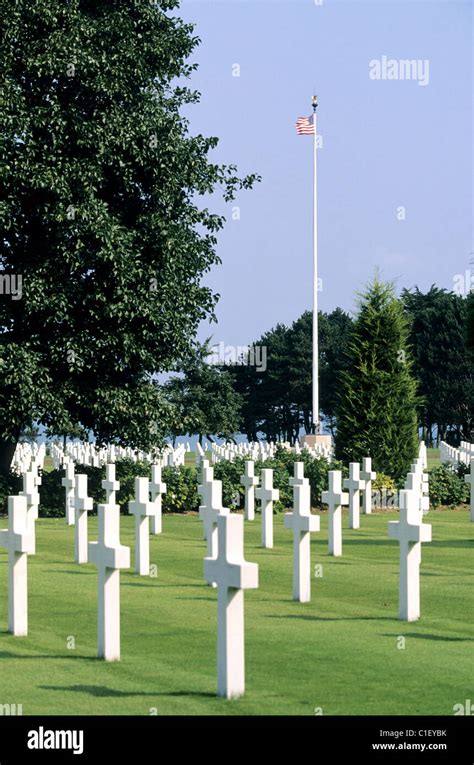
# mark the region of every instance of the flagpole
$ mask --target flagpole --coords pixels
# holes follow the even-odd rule
[[[319,415],[319,370],[318,347],[318,246],[317,191],[317,139],[316,122],[317,96],[313,95],[312,100],[314,134],[313,141],[313,247],[313,310],[312,333],[313,346],[312,367],[312,418],[315,433],[319,433],[320,428]]]

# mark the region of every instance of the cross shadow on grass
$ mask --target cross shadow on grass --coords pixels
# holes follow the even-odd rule
[[[52,660],[65,659],[63,660],[79,659],[84,661],[95,662],[103,661],[98,658],[99,657],[93,656],[79,655],[72,651],[68,655],[40,654],[29,655],[23,654],[19,654],[9,651],[0,651],[0,661],[3,659],[43,660]],[[1,634],[7,634],[6,632]]]
[[[187,596],[179,596],[175,599],[182,600],[192,600],[190,601],[202,600],[211,602],[215,603],[217,599],[216,597],[204,596],[193,596],[195,597]]]
[[[87,575],[92,576],[93,574],[97,575],[97,571],[89,570],[85,569],[75,570],[68,569],[64,570],[57,569],[55,570],[47,568],[44,568],[43,571],[47,571],[49,576],[50,573],[70,574],[82,576]]]
[[[152,583],[148,577],[143,577],[144,581],[134,581],[130,582],[124,581],[121,582],[121,586],[155,587],[164,588],[174,588],[178,589],[185,588],[207,588],[209,585],[201,584],[165,584],[158,582]]]
[[[171,691],[167,692],[141,691],[125,691],[109,688],[104,686],[82,685],[62,686],[42,685],[37,687],[44,690],[50,690],[63,692],[66,691],[80,693],[86,693],[98,697],[115,697],[119,698],[148,696],[151,697],[181,697],[194,696],[208,698],[216,698],[215,694],[210,692],[188,691]]]
[[[440,540],[431,542],[430,548],[437,547],[449,547],[468,548],[472,548],[474,544],[474,539],[470,540]]]
[[[360,545],[375,546],[389,546],[394,547],[393,540],[389,539],[385,540],[377,539],[373,539],[369,537],[358,539],[346,539],[342,542],[344,546]]]
[[[466,637],[456,637],[435,635],[431,634],[417,633],[408,633],[404,632],[403,635],[404,638],[412,638],[432,641],[449,642],[473,642],[474,638]],[[383,636],[392,637],[398,637],[398,635],[387,633],[383,633],[382,632]]]
[[[347,621],[378,621],[382,620],[387,621],[398,621],[394,615],[393,617],[387,616],[385,617],[381,616],[367,617],[369,616],[357,617],[330,617],[316,616],[305,614],[288,614],[282,615],[266,614],[267,618],[280,619],[297,619],[309,621],[324,621],[328,622]]]

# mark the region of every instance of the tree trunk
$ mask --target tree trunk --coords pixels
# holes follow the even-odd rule
[[[17,442],[7,441],[0,441],[0,473],[8,473],[10,469],[14,453],[16,448]]]

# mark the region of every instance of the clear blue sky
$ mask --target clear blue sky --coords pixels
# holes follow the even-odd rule
[[[311,306],[312,211],[311,138],[296,136],[295,118],[311,113],[310,99],[314,89],[319,96],[318,125],[324,144],[318,155],[320,274],[324,280],[319,307],[354,309],[354,295],[380,267],[383,278],[396,280],[398,287],[418,285],[425,290],[433,283],[452,289],[454,275],[467,270],[474,247],[472,233],[472,162],[473,140],[472,101],[472,6],[470,2],[387,1],[370,2],[326,0],[320,6],[312,0],[237,0],[183,0],[179,15],[195,24],[202,43],[192,59],[200,65],[191,82],[202,94],[201,104],[189,109],[192,132],[219,136],[220,142],[212,161],[236,162],[241,173],[258,171],[264,179],[254,191],[239,194],[240,221],[230,220],[230,206],[224,208],[229,220],[219,239],[218,252],[223,261],[206,280],[221,296],[217,309],[219,324],[212,327],[214,340],[236,345],[250,342],[279,322],[290,323]],[[429,60],[429,83],[422,87],[416,81],[370,80],[369,61],[382,58]],[[398,206],[406,207],[406,221],[396,220]],[[232,65],[240,64],[240,77],[232,77]],[[211,333],[208,327],[202,327],[201,338]],[[213,208],[221,212],[225,206],[219,202]]]

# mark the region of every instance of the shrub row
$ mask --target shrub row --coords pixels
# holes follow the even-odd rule
[[[162,472],[163,480],[167,485],[167,492],[163,497],[163,511],[169,513],[197,512],[200,502],[198,491],[199,476],[195,467],[165,467]],[[462,465],[456,472],[448,466],[442,465],[430,471],[430,497],[432,505],[457,505],[469,500],[469,487],[463,478],[468,469]],[[292,505],[292,492],[288,479],[293,475],[294,455],[282,448],[278,448],[274,457],[268,461],[255,461],[255,473],[259,476],[263,468],[273,468],[273,485],[280,490],[280,501],[275,504],[275,510],[280,511]],[[244,506],[244,489],[240,482],[240,477],[244,472],[245,459],[240,458],[232,462],[218,462],[214,468],[215,478],[222,481],[223,505],[232,509]],[[40,515],[44,517],[55,517],[64,516],[65,496],[61,481],[64,473],[61,469],[43,473],[40,489]],[[344,477],[348,475],[347,467],[336,461],[330,463],[324,458],[314,458],[304,452],[298,459],[304,463],[305,476],[310,479],[312,507],[321,505],[321,494],[328,486],[328,470],[341,469]],[[137,476],[151,477],[150,463],[124,459],[116,463],[116,472],[120,485],[117,500],[123,513],[127,511],[128,502],[134,498],[134,483]],[[75,472],[88,474],[88,494],[93,498],[95,513],[98,504],[105,501],[105,493],[101,487],[101,482],[105,475],[105,469],[78,465]],[[21,491],[21,478],[12,474],[5,476],[0,475],[0,511],[7,512],[7,496]],[[373,485],[374,489],[386,488],[391,489],[395,488],[393,480],[387,476],[379,474]]]
[[[469,484],[465,482],[464,477],[468,471],[467,466],[461,464],[457,470],[447,465],[443,464],[430,471],[429,485],[430,489],[430,501],[433,506],[455,506],[469,501],[470,489]]]

